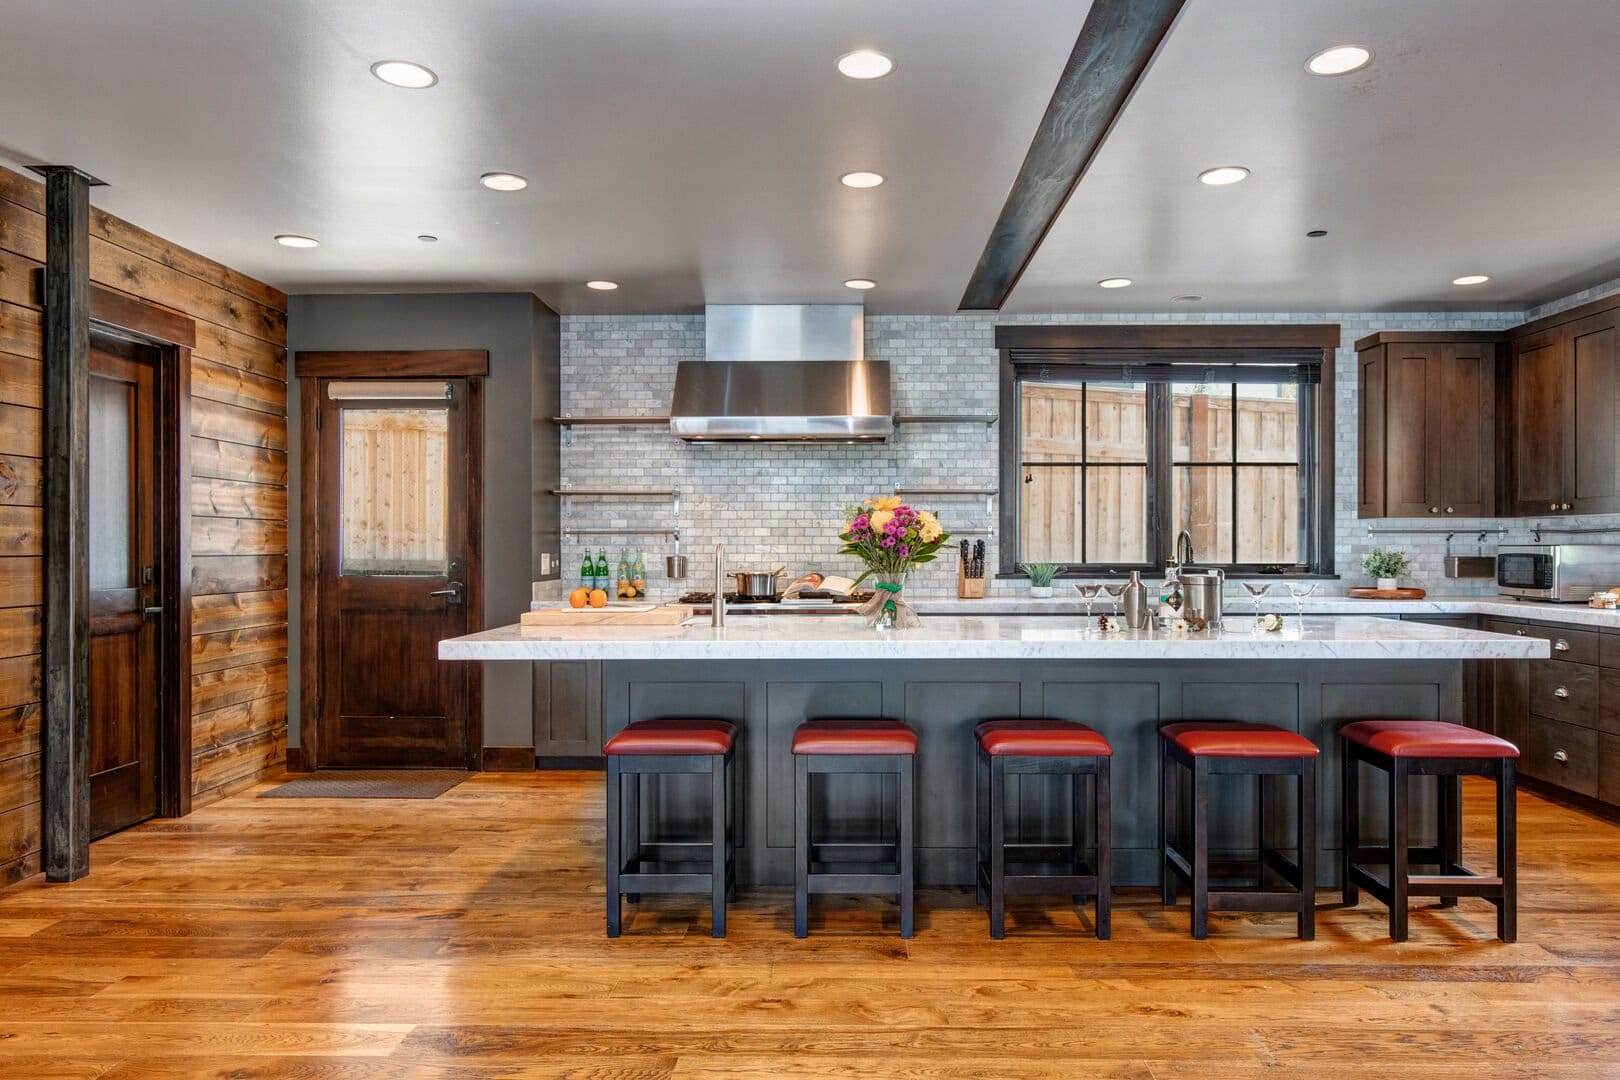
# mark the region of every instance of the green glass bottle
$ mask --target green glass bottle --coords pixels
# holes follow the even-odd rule
[[[590,549],[586,548],[584,554],[579,583],[581,587],[589,590],[597,588],[596,570]]]
[[[605,546],[597,556],[594,567],[595,588],[606,590],[610,584],[610,574]]]

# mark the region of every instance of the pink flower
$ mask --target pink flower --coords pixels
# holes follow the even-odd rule
[[[901,543],[898,548],[898,553],[901,558],[909,558],[910,552],[908,545]]]
[[[881,542],[882,547],[887,548],[893,548],[897,540],[891,535],[885,537]]]

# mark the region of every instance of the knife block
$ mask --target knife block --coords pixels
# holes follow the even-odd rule
[[[959,557],[958,563],[957,584],[957,594],[959,598],[984,598],[986,594],[986,578],[970,578],[965,576],[965,567]]]

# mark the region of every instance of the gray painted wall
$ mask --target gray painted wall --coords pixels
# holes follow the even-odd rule
[[[540,394],[534,370],[538,361],[551,359],[555,371],[558,317],[530,294],[347,294],[294,296],[289,299],[288,347],[291,354],[306,350],[421,349],[484,348],[490,352],[490,375],[487,383],[484,449],[484,625],[511,624],[528,606],[531,590],[531,403]],[[531,679],[528,665],[486,664],[484,674],[484,743],[488,746],[532,746]],[[299,381],[292,377],[289,395],[291,521],[300,521]],[[300,607],[296,578],[290,598],[290,671],[300,671]],[[289,745],[299,746],[300,686],[295,673],[289,689]],[[298,528],[290,538],[292,567],[300,563]]]

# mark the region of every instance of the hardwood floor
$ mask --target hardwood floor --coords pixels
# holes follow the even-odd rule
[[[1620,829],[1526,794],[1521,797],[1521,943],[1496,943],[1492,908],[1468,899],[1455,912],[1416,908],[1409,944],[1387,942],[1383,908],[1368,899],[1354,912],[1324,907],[1313,944],[1294,941],[1290,916],[1213,915],[1209,941],[1189,940],[1187,903],[1168,912],[1144,889],[1117,896],[1112,942],[1097,942],[1073,910],[1016,901],[1005,942],[992,942],[967,890],[924,890],[915,940],[899,940],[895,906],[877,900],[824,903],[809,940],[793,940],[788,891],[747,892],[732,909],[729,939],[711,940],[702,898],[647,898],[616,942],[603,937],[600,773],[482,774],[435,801],[255,800],[257,787],[179,820],[153,822],[94,845],[89,879],[52,887],[37,878],[0,893],[0,1077],[411,1079],[415,1077],[1267,1077],[1620,1077]],[[1469,831],[1486,838],[1487,787],[1468,786]]]

